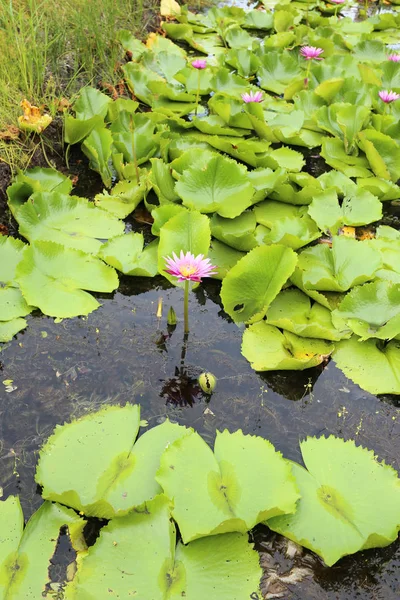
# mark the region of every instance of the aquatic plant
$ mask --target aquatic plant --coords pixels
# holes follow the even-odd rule
[[[151,33],[145,45],[124,29],[118,39],[133,58],[123,66],[125,81],[136,100],[120,97],[114,100],[96,89],[84,88],[64,120],[67,144],[80,143],[91,167],[98,172],[107,188],[91,202],[71,195],[72,181],[53,170],[34,170],[18,175],[8,194],[10,208],[30,246],[23,246],[20,265],[1,282],[8,294],[21,294],[28,311],[35,305],[55,316],[66,316],[66,306],[46,305],[35,286],[38,269],[56,300],[67,284],[61,270],[53,268],[47,244],[60,243],[58,262],[63,252],[83,252],[78,262],[89,255],[92,268],[108,265],[107,281],[89,282],[90,290],[111,290],[117,283],[114,268],[127,275],[152,277],[159,273],[180,288],[186,284],[166,270],[165,257],[189,253],[204,256],[216,267],[213,277],[222,280],[221,295],[223,307],[235,322],[245,324],[242,351],[256,369],[304,369],[316,364],[325,365],[330,356],[359,384],[373,392],[397,390],[398,367],[393,362],[393,375],[383,382],[374,371],[373,377],[362,377],[363,352],[367,361],[380,350],[379,360],[387,369],[388,355],[396,355],[396,316],[389,311],[383,283],[400,284],[398,236],[392,228],[375,228],[385,212],[385,203],[400,199],[400,141],[396,125],[400,109],[393,99],[389,115],[377,92],[399,94],[399,63],[391,59],[386,45],[393,42],[400,16],[379,15],[354,24],[348,17],[336,20],[312,9],[307,30],[304,25],[306,6],[294,5],[274,13],[217,6],[202,16],[167,2],[162,11],[172,10],[175,20],[169,19],[162,25],[167,37]],[[81,286],[90,281],[86,277],[68,288],[69,315],[95,309],[98,305]],[[123,221],[142,202],[148,213],[153,239],[136,232],[123,233]],[[27,323],[22,315],[1,321],[5,341]],[[304,170],[310,149],[316,158],[324,173],[317,176]],[[383,313],[376,323],[360,310],[360,303]],[[201,98],[207,105],[207,114],[193,114]],[[260,29],[266,34],[262,45],[257,33]],[[353,340],[363,339],[352,354]],[[368,240],[359,228],[368,225]],[[85,304],[73,301],[78,291]],[[263,352],[267,343],[275,352]],[[140,102],[151,108],[141,112]],[[35,268],[28,259],[35,257]]]
[[[0,562],[3,574],[0,590],[10,597],[41,597],[49,579],[48,567],[56,546],[61,527],[67,527],[72,546],[77,553],[76,566],[63,586],[65,598],[72,600],[94,592],[100,599],[111,590],[121,596],[134,591],[160,600],[184,595],[195,600],[202,600],[205,595],[231,600],[257,596],[261,575],[258,554],[249,541],[247,531],[260,522],[315,552],[330,566],[346,555],[370,548],[387,546],[396,539],[400,525],[400,481],[395,470],[379,461],[373,452],[334,436],[308,438],[299,444],[306,467],[284,459],[268,440],[240,432],[217,432],[213,451],[195,430],[165,421],[137,438],[139,427],[148,425],[140,420],[140,406],[128,404],[124,406],[104,406],[100,411],[57,427],[40,451],[36,474],[45,501],[23,530],[23,516],[18,498],[11,496],[0,502],[0,527],[7,544]],[[100,534],[88,549],[84,535],[87,518],[95,516],[109,522],[99,522]],[[177,543],[176,524],[183,540]]]
[[[172,257],[165,257],[166,267],[165,271],[180,281],[185,283],[184,292],[184,332],[189,333],[189,290],[190,282],[201,282],[204,277],[209,277],[216,274],[215,266],[211,264],[210,259],[205,259],[202,254],[195,256],[188,251],[185,255],[181,249],[179,257],[173,252]]]

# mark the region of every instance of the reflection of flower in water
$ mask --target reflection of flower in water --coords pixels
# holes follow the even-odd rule
[[[166,404],[173,404],[181,407],[188,406],[193,406],[197,400],[204,398],[196,377],[191,377],[185,368],[181,368],[175,367],[175,376],[169,379],[164,381],[160,394],[161,398],[165,400]]]

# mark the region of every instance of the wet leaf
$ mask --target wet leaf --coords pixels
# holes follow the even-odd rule
[[[118,287],[118,278],[114,270],[98,259],[81,251],[65,247],[55,243],[46,241],[37,241],[26,249],[22,260],[17,267],[16,278],[25,299],[28,303],[39,308],[46,315],[63,318],[89,314],[100,305],[95,298],[83,290],[106,292],[111,292]]]
[[[297,262],[297,256],[294,251],[281,245],[270,245],[272,246],[258,247],[253,249],[232,268],[224,279],[221,290],[221,298],[225,311],[232,317],[235,322],[254,322],[263,318],[269,306],[293,272]]]
[[[87,515],[108,519],[126,514],[161,493],[161,489],[155,479],[161,455],[166,446],[187,432],[186,428],[165,421],[162,425],[148,430],[135,442],[139,428],[140,416],[140,406],[127,404],[125,407],[107,406],[97,413],[88,415],[71,423],[56,427],[55,431],[41,450],[36,472],[36,481],[43,486],[42,496],[53,501],[58,501]],[[79,462],[74,458],[79,449]]]
[[[270,442],[255,436],[245,436],[240,430],[232,434],[226,430],[222,433],[217,432],[213,453],[207,444],[196,432],[192,431],[169,446],[162,456],[157,478],[165,493],[173,502],[172,515],[177,523],[184,543],[206,536],[235,531],[244,533],[258,523],[265,519],[267,514],[282,514],[295,511],[298,495],[291,476],[290,468]],[[248,468],[253,464],[257,464],[257,469]]]
[[[373,547],[384,547],[396,539],[400,525],[400,483],[396,471],[389,466],[378,462],[373,452],[357,446],[353,442],[332,437],[308,438],[300,444],[302,455],[306,468],[291,462],[301,495],[296,514],[282,517],[277,517],[268,521],[268,526],[272,529],[319,554],[328,566],[335,564],[342,556]],[[341,345],[352,345],[352,340],[340,342]],[[376,505],[383,509],[377,514]]]
[[[257,371],[286,370],[303,370],[321,364],[332,353],[334,346],[324,340],[299,337],[288,331],[282,331],[263,320],[253,324],[244,331],[242,345],[242,355],[250,362],[253,369]]]

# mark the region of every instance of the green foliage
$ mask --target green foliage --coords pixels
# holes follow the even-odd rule
[[[95,516],[108,519],[126,514],[134,508],[141,505],[161,493],[161,489],[155,480],[155,475],[159,465],[161,454],[167,445],[186,433],[186,428],[167,422],[148,431],[135,442],[140,424],[140,406],[127,404],[124,408],[108,406],[98,413],[88,415],[67,425],[57,427],[55,431],[41,451],[36,473],[36,480],[43,488],[42,494],[44,498],[62,503],[72,507],[88,516]],[[74,459],[77,443],[79,447],[79,463]]]
[[[89,314],[100,305],[95,298],[83,290],[106,292],[111,292],[118,287],[118,278],[114,270],[98,259],[79,250],[71,249],[49,241],[39,241],[25,249],[23,257],[16,269],[16,279],[19,284],[25,300],[30,304],[39,308],[47,315],[63,318]]]
[[[158,272],[158,240],[154,240],[144,248],[144,243],[143,234],[130,232],[128,234],[115,237],[107,243],[103,244],[99,252],[99,257],[103,259],[106,263],[120,271],[125,275],[136,276],[154,277]]]
[[[263,320],[253,324],[243,333],[242,354],[249,360],[253,369],[257,371],[284,370],[301,370],[313,367],[325,361],[333,351],[333,345],[323,340],[303,337],[299,337],[285,330],[281,331]]]
[[[257,591],[261,572],[258,562],[258,556],[243,534],[227,534],[193,542],[185,547],[180,541],[176,547],[176,529],[170,520],[168,501],[163,495],[146,505],[144,511],[133,511],[126,516],[113,520],[101,531],[99,539],[86,555],[80,558],[77,572],[73,581],[67,585],[66,600],[90,597],[104,597],[110,590],[121,597],[128,597],[133,594],[156,600],[176,600],[183,596],[197,600],[210,596],[217,590],[221,600],[240,600]]]
[[[245,322],[252,323],[263,318],[269,306],[293,272],[297,262],[297,257],[292,249],[279,245],[264,246],[253,249],[238,262],[229,272],[223,282],[221,290],[221,297],[225,311],[237,322]]]
[[[75,549],[81,548],[84,542],[81,538],[85,522],[74,511],[59,505],[45,502],[29,520],[24,530],[24,521],[19,499],[10,495],[5,501],[0,501],[0,526],[2,533],[0,548],[0,593],[2,597],[11,600],[17,600],[21,598],[28,600],[35,600],[43,596],[49,577],[48,573],[50,561],[53,556],[61,527],[67,524],[72,544]]]
[[[378,463],[373,453],[355,445],[353,441],[346,441],[331,436],[327,438],[308,438],[300,444],[303,458],[306,468],[292,462],[293,473],[300,490],[301,496],[296,513],[275,518],[267,521],[270,528],[311,549],[321,556],[327,565],[331,566],[343,556],[363,549],[386,546],[396,539],[400,525],[400,487],[397,473],[389,466]],[[340,343],[347,344],[352,343],[346,341]]]
[[[217,433],[213,454],[209,447],[199,435],[193,431],[182,437],[169,446],[162,456],[160,468],[156,477],[166,494],[173,502],[172,514],[178,525],[184,543],[190,542],[200,537],[236,531],[244,533],[258,523],[273,515],[294,512],[298,496],[296,488],[293,484],[289,467],[282,457],[269,442],[258,437],[243,435],[241,431],[231,434],[226,430],[222,433]],[[250,465],[257,464],[257,468],[253,470]]]

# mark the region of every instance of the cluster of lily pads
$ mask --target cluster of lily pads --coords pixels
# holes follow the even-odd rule
[[[68,145],[80,143],[91,167],[99,173],[106,188],[93,202],[71,195],[72,182],[59,172],[36,168],[19,175],[8,190],[9,206],[28,244],[9,238],[0,239],[0,338],[3,342],[27,325],[23,317],[36,307],[57,319],[87,314],[99,305],[87,291],[111,292],[119,285],[115,269],[125,274],[151,277],[161,273],[175,285],[184,285],[166,271],[165,257],[182,252],[208,256],[222,281],[221,298],[226,313],[238,324],[245,323],[242,352],[256,370],[304,369],[324,363],[331,355],[347,376],[371,393],[400,393],[400,233],[392,227],[376,224],[382,217],[384,203],[400,200],[400,151],[400,60],[387,44],[397,40],[400,15],[382,12],[361,22],[329,15],[338,8],[327,3],[278,3],[273,10],[244,10],[234,7],[213,8],[204,15],[195,14],[180,6],[162,27],[168,37],[152,33],[144,45],[125,30],[118,37],[130,59],[123,67],[125,82],[135,98],[112,99],[94,88],[84,88],[74,106],[74,114],[65,116],[65,140]],[[154,240],[145,246],[142,233],[124,233],[124,220],[142,201],[151,215]],[[304,168],[312,157],[325,162],[325,172],[317,177]]]
[[[56,428],[40,452],[36,475],[45,502],[31,518],[23,532],[23,516],[18,498],[13,496],[0,503],[0,522],[2,535],[0,592],[9,599],[36,599],[42,597],[48,581],[48,566],[55,549],[61,527],[67,525],[71,543],[77,554],[76,562],[68,568],[68,582],[52,582],[60,598],[73,599],[135,596],[163,600],[186,597],[190,600],[202,600],[206,597],[232,600],[257,599],[261,574],[257,552],[249,541],[247,532],[260,522],[319,554],[329,567],[345,555],[369,548],[386,546],[396,539],[400,525],[400,480],[393,468],[378,461],[372,452],[333,436],[307,439],[300,443],[303,459],[307,468],[283,458],[270,442],[258,436],[243,435],[242,431],[217,433],[213,451],[195,430],[167,421],[149,430],[136,439],[142,423],[138,404],[122,406],[104,406],[101,411]],[[94,545],[87,547],[83,533],[88,516],[106,520]],[[177,541],[177,524],[181,540]]]

